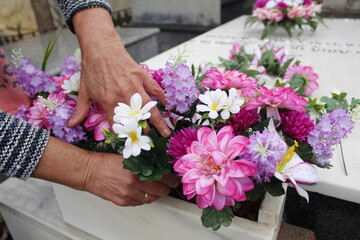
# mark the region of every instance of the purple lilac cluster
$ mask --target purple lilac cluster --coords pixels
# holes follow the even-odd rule
[[[54,135],[56,137],[69,143],[73,143],[77,142],[81,140],[85,140],[86,136],[83,127],[79,126],[72,128],[67,127],[66,124],[68,120],[71,116],[75,109],[75,107],[68,105],[64,104],[59,106],[55,109],[54,110],[48,118],[48,121],[52,127],[51,128]]]
[[[267,182],[271,182],[270,177],[272,177],[276,170],[277,164],[283,157],[288,148],[287,145],[281,138],[276,131],[271,131],[266,129],[261,133],[257,131],[249,137],[249,144],[247,147],[247,151],[244,155],[244,158],[252,162],[258,167],[258,171],[253,177],[258,183]]]
[[[340,140],[346,138],[353,128],[355,124],[351,117],[347,115],[347,110],[339,108],[328,114],[324,114],[319,121],[315,126],[314,130],[310,133],[307,139],[308,143],[313,146],[313,152],[316,156],[315,161],[322,166],[329,164],[331,159],[333,155],[334,148],[333,146],[340,143]]]
[[[64,64],[61,68],[61,75],[71,75],[78,71],[79,68],[80,70],[80,62],[76,61],[75,57],[74,56],[71,56],[64,58],[65,63]]]
[[[37,68],[31,63],[29,59],[25,58],[21,58],[19,67],[14,66],[13,70],[20,84],[25,90],[26,94],[30,97],[34,97],[35,94],[39,92],[46,92],[51,93],[57,91],[57,86],[55,82],[49,80],[48,75],[43,71]]]
[[[165,92],[167,103],[166,109],[170,110],[174,109],[180,113],[185,113],[189,111],[192,103],[198,98],[199,94],[194,77],[192,76],[190,68],[184,64],[179,64],[175,65],[167,61],[165,69],[159,70],[162,78],[161,85]]]

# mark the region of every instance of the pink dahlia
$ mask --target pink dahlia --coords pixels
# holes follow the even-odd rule
[[[197,133],[197,141],[192,142],[187,154],[180,158],[174,165],[174,170],[182,177],[183,189],[184,194],[190,199],[196,196],[197,205],[201,208],[205,208],[213,206],[218,210],[222,209],[226,206],[234,206],[235,201],[245,201],[246,197],[245,192],[253,189],[254,184],[248,177],[253,175],[258,171],[254,163],[244,159],[237,158],[245,153],[249,138],[242,136],[234,136],[232,126],[225,126],[217,134],[216,131],[206,127],[200,128]]]
[[[263,21],[267,19],[267,15],[269,10],[266,8],[257,8],[253,10],[252,16],[256,18],[259,21]]]
[[[300,141],[304,141],[308,136],[310,132],[314,129],[314,122],[305,112],[291,111],[285,111],[280,114],[281,118],[281,122],[283,126],[283,130],[286,135],[290,137]]]
[[[232,126],[234,131],[235,135],[239,135],[244,131],[258,122],[260,118],[260,115],[258,114],[256,109],[251,110],[247,110],[244,108],[242,108],[239,113],[235,114],[232,118],[231,117],[227,123],[227,124]]]
[[[167,146],[168,147],[167,154],[176,159],[177,160],[187,154],[190,147],[193,141],[197,141],[197,130],[192,127],[188,127],[190,128],[185,128],[175,132],[173,137],[171,137]]]
[[[280,116],[278,110],[280,108],[284,108],[289,110],[293,110],[302,112],[306,112],[304,105],[307,105],[309,103],[302,97],[298,95],[300,94],[293,92],[292,88],[282,87],[282,86],[269,89],[263,86],[259,86],[260,90],[260,95],[253,101],[248,104],[246,108],[247,110],[256,109],[259,107],[266,107],[267,111],[267,117],[274,117],[274,119],[280,120]]]
[[[211,69],[206,72],[207,77],[202,80],[202,85],[205,87],[209,87],[213,89],[231,89],[229,88],[243,89],[256,86],[256,80],[250,77],[247,77],[247,74],[242,73],[236,70],[221,72],[217,69]]]
[[[304,87],[304,94],[307,96],[311,96],[313,92],[319,88],[319,84],[317,82],[318,76],[317,74],[313,72],[313,68],[309,66],[296,65],[298,66],[293,66],[288,68],[286,74],[285,72],[284,80],[287,82],[291,82],[291,81],[294,76],[299,75],[305,80]],[[296,92],[299,89],[295,89]]]
[[[104,111],[98,103],[94,103],[94,107],[89,111],[88,116],[85,122],[84,121],[84,126],[87,131],[90,131],[94,130],[94,137],[96,141],[102,141],[106,139],[104,135],[103,130],[104,129],[110,130],[110,126],[107,120],[106,115]]]
[[[303,18],[305,16],[306,12],[305,8],[302,6],[297,6],[292,8],[288,11],[287,16],[290,17],[288,18],[292,20],[296,18]]]

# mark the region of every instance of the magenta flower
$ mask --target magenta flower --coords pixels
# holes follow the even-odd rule
[[[239,135],[244,131],[255,124],[260,120],[260,115],[258,114],[256,109],[251,110],[247,110],[244,108],[242,108],[239,113],[235,114],[232,118],[231,117],[227,123],[227,124],[232,126],[234,131],[235,135]]]
[[[313,68],[309,66],[308,66],[296,65],[298,66],[293,66],[288,68],[286,74],[285,72],[284,80],[286,80],[286,82],[290,82],[295,75],[299,75],[305,80],[304,89],[304,94],[307,96],[311,96],[312,93],[319,88],[319,84],[317,82],[318,76],[317,74],[313,72]],[[294,89],[295,92],[298,89]]]
[[[254,5],[254,9],[258,8],[262,8],[265,7],[265,6],[269,0],[257,0],[255,4]]]
[[[107,138],[104,136],[103,129],[105,129],[110,130],[110,126],[107,120],[106,119],[106,115],[104,111],[98,103],[94,103],[94,107],[89,111],[88,116],[85,122],[84,121],[84,126],[87,131],[91,131],[94,130],[94,137],[96,141],[102,141]]]
[[[167,146],[168,147],[167,154],[176,159],[177,160],[179,159],[188,153],[189,153],[188,149],[189,149],[193,141],[197,141],[197,130],[192,127],[188,127],[190,128],[185,128],[175,132],[173,137],[171,137]]]
[[[247,77],[247,74],[242,73],[236,70],[221,72],[217,69],[211,69],[206,72],[207,77],[202,80],[202,85],[205,87],[209,87],[213,89],[225,89],[227,90],[231,88],[242,89],[243,89],[256,86],[256,80],[250,77]]]
[[[299,94],[294,92],[291,88],[283,87],[282,86],[269,89],[263,86],[259,86],[260,90],[260,95],[255,100],[251,102],[247,105],[246,109],[250,110],[251,109],[255,109],[259,107],[266,107],[267,111],[267,116],[275,119],[280,120],[280,116],[278,110],[280,108],[284,108],[290,110],[298,111],[302,112],[306,112],[304,105],[307,105],[308,103],[304,98],[299,96]]]
[[[280,113],[281,118],[281,122],[283,126],[283,130],[286,135],[292,138],[300,141],[304,141],[312,130],[313,130],[314,126],[314,122],[305,112],[293,111],[288,111]]]
[[[197,133],[198,140],[193,142],[190,147],[189,153],[179,159],[174,166],[174,170],[182,177],[183,189],[184,194],[190,199],[196,196],[197,205],[201,208],[205,208],[213,206],[218,210],[222,209],[226,206],[234,206],[235,201],[245,201],[246,197],[245,192],[253,189],[254,184],[248,177],[254,175],[257,171],[256,165],[247,160],[237,158],[244,153],[248,142],[248,138],[243,136],[234,136],[232,126],[225,126],[217,134],[216,131],[206,127],[200,128]]]
[[[306,5],[311,5],[313,3],[312,0],[304,0],[303,4]]]

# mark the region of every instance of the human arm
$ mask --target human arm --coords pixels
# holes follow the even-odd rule
[[[83,191],[87,191],[121,206],[133,206],[143,204],[145,193],[150,194],[147,203],[153,202],[170,191],[170,187],[174,187],[177,183],[175,177],[170,175],[165,176],[161,181],[150,183],[141,182],[137,176],[122,168],[122,157],[116,154],[102,153],[95,153],[87,151],[49,136],[49,133],[45,130],[29,124],[6,113],[0,111],[0,171],[8,176],[19,178],[25,180],[31,176],[65,185]]]
[[[155,96],[161,103],[166,104],[165,95],[162,89],[132,58],[126,50],[119,35],[115,29],[108,11],[104,8],[89,8],[79,11],[68,17],[67,21],[73,28],[78,39],[82,54],[81,79],[77,109],[68,124],[70,127],[77,125],[85,118],[92,101],[98,101],[106,113],[110,125],[112,125],[113,110],[119,101],[128,104],[130,99],[133,94],[138,93],[142,96],[143,105],[152,100],[149,95]],[[151,111],[151,116],[150,120],[157,130],[164,136],[168,137],[170,132],[158,109],[155,106]],[[68,0],[64,2],[72,2],[75,0]]]

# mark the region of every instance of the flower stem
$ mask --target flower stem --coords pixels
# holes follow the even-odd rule
[[[346,177],[347,175],[348,177],[348,174],[345,161],[343,151],[342,142],[340,138],[340,147],[342,159],[343,164]]]

